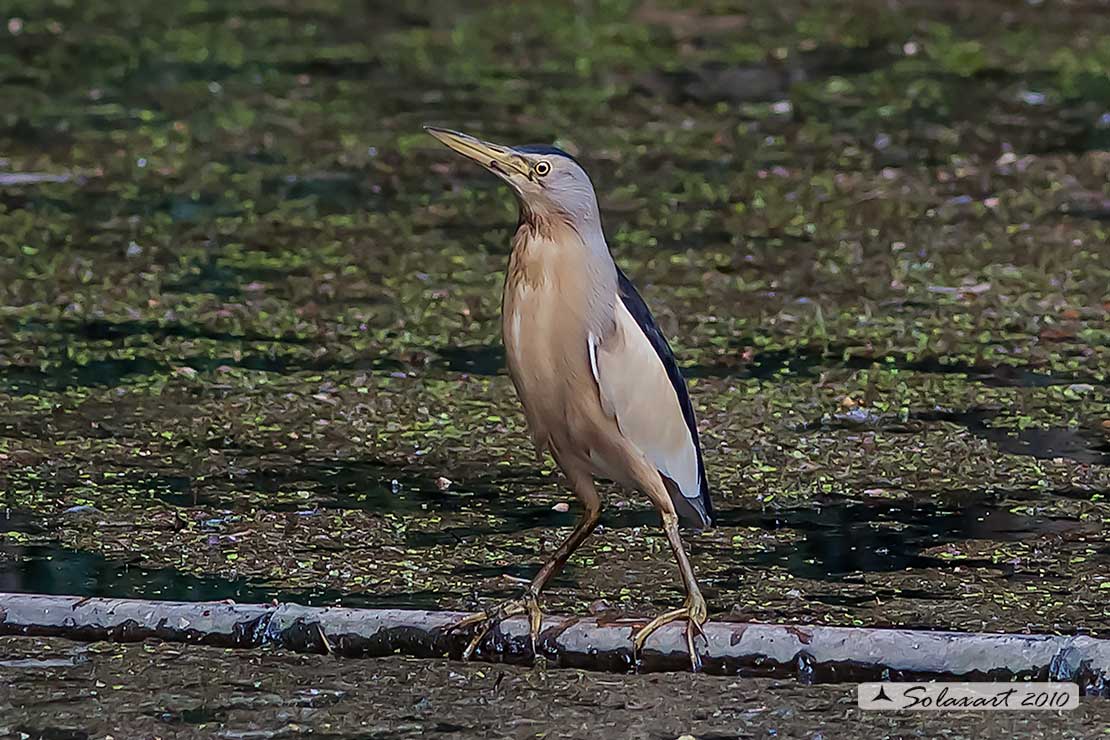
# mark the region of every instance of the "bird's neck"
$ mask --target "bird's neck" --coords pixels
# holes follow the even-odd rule
[[[614,307],[618,291],[617,272],[600,228],[576,227],[559,218],[543,219],[523,219],[513,239],[511,256],[506,281],[506,291],[558,301],[568,313],[567,320],[578,322],[583,330],[599,337],[607,336],[613,327]]]

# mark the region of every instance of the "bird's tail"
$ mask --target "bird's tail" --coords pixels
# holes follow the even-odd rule
[[[666,476],[662,476],[667,490],[669,494],[681,524],[686,527],[697,530],[701,530],[713,526],[714,522],[714,513],[711,501],[709,497],[707,487],[702,487],[702,493],[695,497],[688,497],[684,495],[676,484]]]

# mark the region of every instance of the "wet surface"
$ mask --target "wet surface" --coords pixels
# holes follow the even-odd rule
[[[204,0],[181,6],[140,2],[124,16],[113,5],[22,2],[0,14],[0,189],[0,576],[5,588],[111,595],[472,608],[512,594],[573,524],[576,512],[550,460],[535,457],[505,369],[498,328],[500,289],[516,207],[494,180],[446,153],[419,129],[433,122],[507,141],[558,141],[594,174],[612,251],[647,299],[691,380],[720,527],[687,538],[713,613],[769,621],[1102,634],[1110,628],[1110,254],[1106,218],[1110,177],[1110,14],[1103,3],[854,2],[836,10],[802,2],[574,4],[316,3],[310,8]],[[548,609],[579,613],[598,597],[627,612],[654,613],[682,600],[668,548],[646,501],[606,485],[603,524],[550,590]],[[167,714],[192,727],[210,716],[176,704]]]
[[[9,509],[3,520],[8,542],[0,549],[0,590],[138,598],[200,599],[425,608],[473,608],[478,589],[507,596],[539,568],[536,553],[573,524],[576,515],[533,500],[539,476],[525,469],[449,485],[381,464],[308,463],[294,469],[234,470],[225,477],[106,476],[87,489],[109,500],[123,491],[135,499],[135,513],[117,520],[98,504],[76,504],[44,520],[30,512]],[[1068,566],[1071,560],[1099,562],[1102,525],[1079,512],[1102,499],[1097,493],[1069,490],[1047,495],[1035,489],[993,493],[973,489],[911,493],[869,488],[861,499],[848,501],[827,496],[800,506],[722,509],[716,529],[687,537],[707,591],[716,602],[747,592],[754,578],[762,595],[782,599],[760,605],[774,620],[848,619],[865,612],[886,625],[1006,629],[1013,617],[1004,603],[985,622],[973,599],[1019,591],[1025,600],[1036,593],[1053,630],[1099,633],[1102,607],[1099,576],[1087,581]],[[649,573],[652,561],[666,567],[666,551],[659,551],[657,515],[645,506],[614,505],[605,512],[596,538],[550,587],[550,608],[582,610],[581,597],[597,593],[634,612],[645,610],[643,595],[659,588],[652,604],[663,605],[678,592],[665,571]],[[111,541],[117,527],[129,537],[150,533],[149,547],[134,547],[132,540]],[[746,599],[732,605],[732,613],[753,618]],[[291,562],[311,575],[307,580],[280,569]],[[1055,599],[1072,587],[1079,597],[1065,605]],[[964,602],[943,612],[931,610],[952,601]],[[284,549],[297,560],[271,560]],[[629,587],[643,579],[644,594]]]
[[[539,731],[552,738],[604,737],[670,740],[688,733],[704,740],[744,737],[826,738],[928,736],[959,738],[1029,738],[1090,737],[1110,720],[1110,701],[1086,698],[1074,712],[968,712],[955,714],[858,712],[853,686],[803,686],[795,682],[670,674],[619,677],[573,670],[539,670],[399,658],[352,661],[321,656],[223,650],[199,646],[75,644],[57,640],[1,638],[0,645],[7,680],[0,690],[0,731],[39,738],[130,737],[182,737],[263,738],[308,734],[337,738],[495,737],[532,739]]]
[[[444,594],[409,594],[407,598],[394,595],[384,598],[370,594],[308,589],[290,591],[277,585],[268,585],[247,580],[196,576],[168,568],[146,568],[125,562],[110,561],[97,554],[60,547],[61,546],[5,546],[0,549],[0,591],[55,594],[78,594],[97,597],[136,598],[178,601],[212,601],[229,600],[245,603],[266,603],[276,600],[308,605],[341,605],[356,608],[392,607],[422,609],[434,608]]]
[[[1012,574],[1013,566],[985,559],[951,561],[925,554],[927,550],[962,540],[1014,541],[1093,528],[1075,519],[1022,516],[984,503],[949,507],[871,504],[813,506],[773,512],[722,512],[718,525],[723,528],[757,529],[791,538],[789,544],[758,554],[734,558],[739,565],[780,567],[797,578],[838,581],[847,574],[931,568],[976,567]],[[196,576],[170,568],[146,568],[128,561],[111,561],[93,552],[69,549],[58,544],[0,545],[0,591],[196,601],[230,599],[240,602],[292,601],[310,605],[338,604],[351,607],[382,607],[432,608],[451,599],[447,592],[380,596],[331,590],[283,590],[280,583],[268,585],[247,580]],[[494,534],[518,534],[535,528],[552,529],[574,525],[574,515],[554,512],[548,507],[515,507],[502,526],[447,529],[431,534],[416,533],[405,540],[417,548],[448,542],[479,542]],[[456,567],[452,574],[468,578],[507,576],[530,579],[539,564],[515,566],[466,564]],[[628,529],[656,525],[657,514],[641,509],[605,515],[602,529]],[[0,532],[40,534],[45,530],[29,515],[9,511],[0,522]],[[420,508],[400,494],[391,494],[394,510],[411,512]],[[561,576],[553,582],[556,587],[576,587],[576,579]],[[185,492],[173,495],[174,504],[198,501]],[[220,531],[222,520],[215,518],[202,523],[213,532]],[[350,501],[323,500],[316,505],[350,507]],[[458,503],[435,508],[457,512]],[[77,515],[97,515],[94,510],[73,512]],[[312,510],[301,510],[297,516],[312,516]],[[494,500],[485,508],[496,509],[500,504]],[[272,510],[282,510],[281,505],[269,504]],[[368,505],[365,496],[355,505]],[[718,552],[723,561],[730,553]]]

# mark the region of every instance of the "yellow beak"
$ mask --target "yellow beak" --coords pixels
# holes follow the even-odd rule
[[[423,127],[429,134],[448,147],[465,157],[500,175],[509,176],[514,174],[529,177],[529,169],[523,158],[516,154],[508,147],[484,141],[463,133],[429,126]]]

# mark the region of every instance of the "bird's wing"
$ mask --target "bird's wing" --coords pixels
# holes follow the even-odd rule
[[[680,518],[698,527],[712,525],[713,514],[693,409],[685,383],[670,347],[643,300],[627,277],[618,269],[620,301],[616,302],[616,330],[603,340],[590,336],[591,369],[598,384],[603,408],[615,417],[621,432],[643,452],[663,476]]]

